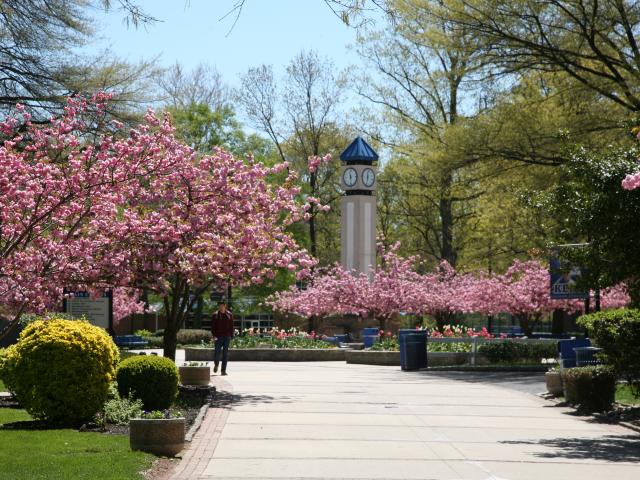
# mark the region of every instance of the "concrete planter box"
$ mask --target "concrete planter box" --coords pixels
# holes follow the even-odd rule
[[[400,355],[398,351],[373,351],[369,350],[357,351],[352,351],[346,350],[345,355],[347,363],[358,364],[400,366]],[[471,364],[472,357],[471,353],[439,352],[428,352],[427,357],[427,367],[462,365]],[[489,363],[486,357],[480,354],[476,354],[476,365],[485,365]]]
[[[184,349],[185,353],[185,362],[193,361],[212,362],[214,361],[214,348],[188,348],[188,347]]]
[[[147,452],[162,456],[175,456],[184,448],[185,436],[185,418],[176,418],[174,419],[131,419],[129,424],[130,434],[130,446],[132,450],[138,450]]]
[[[352,364],[382,365],[391,366],[400,366],[400,355],[398,351],[381,351],[359,350],[345,350],[345,358],[347,363]]]
[[[427,362],[429,367],[461,365],[472,365],[473,355],[469,352],[428,352],[428,358]],[[475,360],[475,365],[488,365],[489,362],[485,355],[476,353]]]
[[[557,397],[563,395],[563,387],[561,373],[558,371],[547,371],[545,374],[546,386],[549,393]]]
[[[210,384],[210,368],[207,364],[206,366],[180,366],[179,369],[180,383],[183,385],[195,385],[199,386],[203,385],[205,386]]]
[[[267,348],[263,349],[229,349],[229,361],[270,361],[293,362],[322,361],[345,361],[345,350],[341,349],[280,349]],[[185,348],[185,361],[214,361],[214,348]]]

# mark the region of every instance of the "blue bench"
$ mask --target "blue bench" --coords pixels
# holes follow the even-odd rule
[[[121,336],[115,336],[114,339],[115,342],[118,347],[125,347],[129,348],[140,347],[148,346],[148,342],[138,335],[123,335]]]

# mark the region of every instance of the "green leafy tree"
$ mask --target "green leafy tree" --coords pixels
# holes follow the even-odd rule
[[[611,286],[623,281],[627,284],[634,306],[640,305],[640,241],[636,228],[640,214],[640,197],[637,192],[624,190],[620,184],[627,173],[637,167],[637,160],[640,150],[636,147],[613,146],[601,152],[595,152],[582,147],[575,147],[568,157],[567,163],[561,167],[561,175],[556,185],[547,195],[543,195],[541,206],[552,213],[558,225],[558,237],[550,239],[558,243],[588,243],[587,247],[573,251],[573,260],[586,267],[585,283],[591,288]]]

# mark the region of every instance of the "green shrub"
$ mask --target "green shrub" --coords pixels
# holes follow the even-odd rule
[[[203,343],[210,343],[212,340],[212,335],[210,331],[202,329],[182,329],[177,334],[177,344],[184,345],[199,345]],[[164,337],[163,339],[164,330],[159,330],[154,333],[149,333],[149,335],[143,335],[144,340],[148,341],[148,347],[153,348],[163,348],[164,344]]]
[[[147,347],[150,348],[163,348],[164,346],[164,339],[161,337],[149,336],[151,337],[143,337],[144,340],[148,342]]]
[[[7,349],[0,374],[10,391],[14,392],[22,406],[35,418],[57,425],[77,425],[92,418],[100,410],[107,399],[109,384],[113,380],[118,359],[118,350],[111,338],[104,329],[92,325],[85,321],[73,321],[53,318],[49,320],[41,320],[30,323],[22,332],[17,343]]]
[[[139,354],[140,353],[130,351],[128,350],[120,350],[120,362],[121,362],[128,358],[138,356]]]
[[[635,395],[640,396],[640,309],[613,309],[582,316],[578,320],[578,324],[586,328],[590,336],[603,351],[599,355],[605,363],[613,367],[616,373],[628,381]]]
[[[76,320],[80,319],[71,315],[72,314],[57,312],[49,312],[42,314],[38,314],[28,313],[21,315],[18,321],[19,325],[23,328],[32,323],[39,320],[61,319],[68,320]],[[86,320],[86,318],[82,316],[81,320]]]
[[[555,358],[557,355],[557,344],[554,342],[525,342],[517,340],[507,340],[505,341],[482,343],[478,348],[478,352],[485,355],[491,363],[523,363],[525,362],[538,363],[545,358]]]
[[[146,329],[142,329],[135,331],[134,334],[142,337],[150,337],[153,335],[151,331]]]
[[[563,379],[565,391],[565,398],[568,403],[578,405],[580,409],[587,411],[604,411],[609,410],[615,398],[616,380],[616,375],[614,369],[608,366],[599,365],[597,366],[579,367],[566,369],[563,370]]]
[[[177,343],[183,345],[198,345],[202,343],[208,343],[212,341],[212,334],[210,331],[202,329],[183,329],[177,332]]]
[[[160,410],[168,408],[174,403],[178,390],[178,369],[172,360],[164,357],[140,355],[140,356],[128,358],[119,364],[116,375],[119,395],[123,398],[130,396],[141,400],[145,410]]]

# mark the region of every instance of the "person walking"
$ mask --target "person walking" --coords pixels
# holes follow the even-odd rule
[[[214,373],[217,373],[220,361],[222,361],[221,370],[221,375],[227,375],[226,370],[228,358],[228,351],[231,340],[234,334],[233,314],[228,309],[225,301],[220,301],[218,305],[218,311],[212,315],[212,332],[215,342],[214,367]]]

